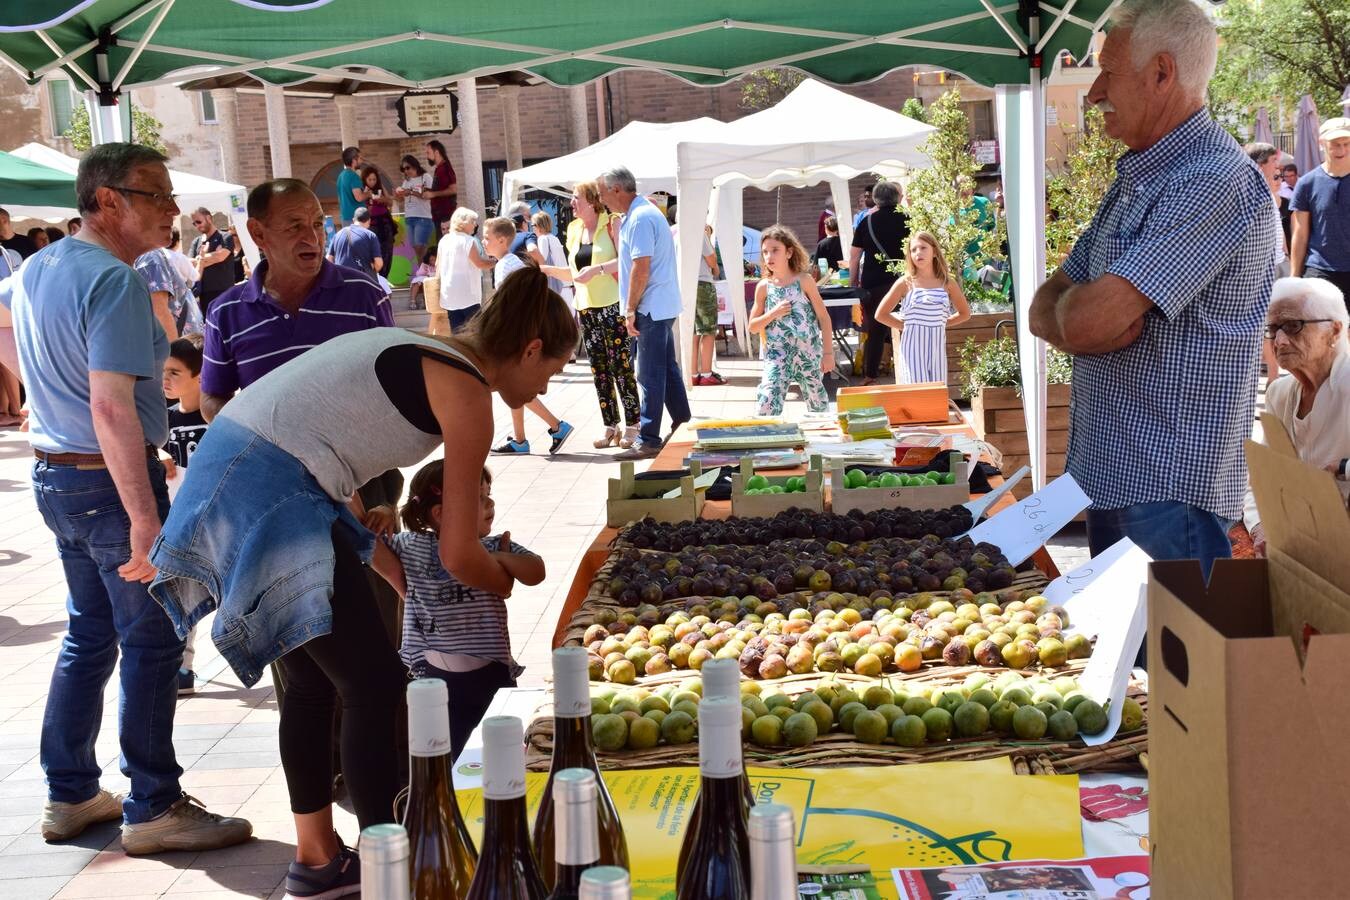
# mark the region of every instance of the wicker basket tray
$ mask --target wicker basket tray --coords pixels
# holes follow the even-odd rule
[[[838,731],[822,736],[807,747],[765,749],[749,743],[744,744],[745,760],[752,765],[788,767],[878,765],[947,761],[967,761],[1012,756],[1015,764],[1034,774],[1135,771],[1143,767],[1138,757],[1148,749],[1146,727],[1091,748],[1080,741],[1026,741],[988,736],[951,740],[908,749],[894,744],[868,745]],[[660,745],[645,751],[598,752],[603,767],[631,769],[698,765],[697,741],[680,745]],[[553,724],[551,702],[540,706],[527,728],[526,765],[530,771],[548,771],[552,752]],[[864,688],[884,680],[846,674],[825,675],[816,673],[758,682],[765,687],[772,686],[794,697],[825,681]],[[960,684],[969,673],[1001,671],[976,666],[955,668],[939,666],[902,676],[894,675],[887,679],[897,687],[909,682],[938,686]],[[1147,711],[1147,684],[1132,679],[1127,692]],[[1087,661],[1079,660],[1041,674],[1079,676]],[[688,672],[655,676],[642,686],[651,687],[689,679]]]

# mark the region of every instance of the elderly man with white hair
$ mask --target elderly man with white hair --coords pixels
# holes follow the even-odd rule
[[[1252,423],[1261,330],[1274,274],[1277,215],[1259,170],[1205,109],[1207,86],[1216,62],[1217,36],[1208,15],[1192,0],[1127,0],[1118,9],[1100,55],[1100,73],[1086,97],[1104,112],[1105,131],[1128,146],[1094,221],[1059,270],[1037,292],[1031,310],[1031,331],[1074,357],[1067,468],[1092,500],[1087,522],[1090,547],[1094,555],[1127,536],[1155,559],[1199,559],[1206,570],[1214,559],[1231,555],[1227,527],[1241,514],[1246,472],[1243,444]]]
[[[1282,366],[1293,376],[1274,380],[1267,389],[1266,404],[1269,411],[1283,424],[1303,462],[1335,473],[1343,499],[1350,498],[1350,476],[1347,472],[1350,445],[1350,319],[1343,294],[1332,282],[1322,279],[1289,277],[1276,281],[1267,317],[1266,336]],[[1244,505],[1244,520],[1259,555],[1265,556],[1265,537],[1254,498],[1249,488]]]

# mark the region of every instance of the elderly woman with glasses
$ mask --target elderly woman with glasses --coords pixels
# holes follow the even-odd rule
[[[1267,387],[1266,408],[1281,421],[1302,460],[1335,473],[1343,499],[1350,498],[1350,482],[1347,467],[1350,456],[1350,340],[1346,339],[1350,319],[1342,293],[1333,283],[1320,279],[1288,277],[1275,281],[1264,334],[1280,363],[1293,376],[1276,379]],[[1243,517],[1258,554],[1265,555],[1265,537],[1253,496],[1248,489]]]

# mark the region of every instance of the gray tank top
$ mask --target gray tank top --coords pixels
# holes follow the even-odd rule
[[[408,344],[431,351],[482,379],[477,367],[461,352],[437,339],[394,327],[363,330],[328,340],[266,375],[233,398],[219,415],[245,427],[298,459],[331,498],[345,503],[361,485],[388,470],[415,465],[442,444],[442,437],[417,429],[391,402],[376,373],[376,361],[384,350]]]

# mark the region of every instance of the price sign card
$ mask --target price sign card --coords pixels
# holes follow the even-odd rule
[[[1059,477],[1041,490],[979,524],[968,533],[970,538],[977,542],[987,542],[997,546],[1012,565],[1018,565],[1043,545],[1077,515],[1088,507],[1091,501],[1071,475],[1066,474]]]
[[[1079,686],[1087,695],[1104,704],[1109,699],[1107,728],[1096,735],[1080,735],[1086,746],[1098,746],[1111,740],[1119,730],[1123,705],[1130,673],[1146,633],[1147,586],[1141,584],[1132,595],[1120,597],[1118,601],[1108,605],[1091,659],[1079,679]]]
[[[1094,640],[1101,632],[1102,620],[1111,616],[1110,606],[1122,603],[1131,603],[1140,588],[1146,585],[1151,557],[1131,541],[1126,537],[1100,554],[1052,582],[1043,593],[1052,605],[1063,606],[1069,614],[1071,628]]]

